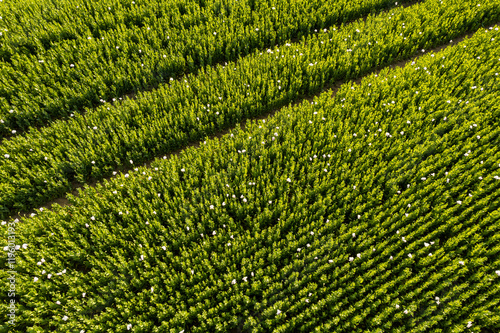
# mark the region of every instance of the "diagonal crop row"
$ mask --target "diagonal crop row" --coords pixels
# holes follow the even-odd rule
[[[74,180],[84,183],[92,179],[101,179],[119,167],[140,164],[158,155],[175,150],[214,132],[222,130],[250,117],[262,114],[286,104],[307,93],[317,92],[328,83],[360,76],[373,69],[413,55],[418,50],[435,46],[470,30],[500,18],[500,6],[493,2],[480,6],[472,6],[477,0],[461,1],[453,4],[430,0],[420,4],[371,17],[366,20],[353,23],[340,29],[313,36],[300,45],[290,44],[243,58],[235,64],[202,70],[198,76],[189,76],[182,82],[174,82],[155,91],[144,93],[136,100],[123,102],[114,107],[101,107],[84,117],[77,115],[72,121],[56,121],[51,126],[3,141],[0,147],[0,214],[6,216],[16,211],[31,209],[67,192]]]
[[[20,244],[25,243],[17,265],[20,305],[18,331],[43,330],[78,331],[82,330],[181,331],[309,332],[314,331],[351,332],[355,330],[389,331],[467,330],[498,330],[500,326],[500,247],[498,241],[500,210],[500,159],[499,88],[500,46],[491,42],[500,37],[497,28],[478,31],[472,38],[439,53],[426,55],[403,68],[365,77],[360,85],[344,84],[333,99],[329,90],[311,103],[281,110],[270,121],[250,123],[245,131],[237,131],[168,160],[159,160],[147,167],[86,190],[68,207],[47,211],[15,225]]]
[[[2,58],[0,90],[0,133],[4,138],[34,126],[43,126],[55,119],[64,118],[105,101],[120,98],[125,94],[152,88],[189,72],[193,73],[206,66],[231,61],[263,48],[277,45],[293,38],[299,39],[315,30],[329,28],[393,6],[393,0],[319,1],[231,1],[225,4],[211,0],[202,3],[171,1],[104,2],[52,1],[9,3],[3,12],[0,5],[1,21],[7,30],[0,35],[0,60]]]

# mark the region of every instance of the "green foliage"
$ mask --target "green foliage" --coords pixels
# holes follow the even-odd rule
[[[415,49],[428,48],[447,41],[465,32],[496,20],[500,17],[499,0],[476,6],[477,0],[444,3],[432,0],[406,8],[400,8],[349,24],[341,28],[310,35],[300,43],[289,43],[266,51],[261,50],[228,65],[204,69],[197,75],[188,75],[185,79],[166,84],[153,91],[140,93],[137,99],[125,101],[114,106],[102,106],[83,116],[78,114],[72,120],[55,122],[49,127],[4,140],[0,148],[0,156],[11,156],[0,160],[0,211],[4,217],[14,212],[34,208],[69,190],[73,181],[84,183],[110,175],[111,170],[141,164],[161,154],[185,147],[188,143],[227,128],[249,117],[261,115],[275,108],[283,106],[305,94],[317,92],[328,83],[363,75],[371,68],[388,64],[395,59],[407,58],[415,53]],[[443,126],[438,133],[443,136],[447,129]],[[428,147],[427,154],[431,154],[436,147]],[[235,216],[246,213],[240,210]]]
[[[174,0],[165,1],[153,0],[124,1],[118,0],[101,1],[93,0],[83,2],[76,0],[23,0],[19,1],[4,1],[0,7],[0,64],[0,136],[11,136],[13,131],[27,130],[32,126],[42,126],[57,118],[66,118],[107,101],[114,101],[126,94],[156,87],[189,72],[195,72],[205,66],[235,60],[260,48],[275,46],[291,38],[300,38],[316,30],[341,24],[379,10],[393,6],[393,0],[280,0],[251,2],[242,0],[232,1],[207,0],[202,3],[196,1]]]
[[[500,49],[498,29],[480,29],[473,37],[440,52],[425,55],[406,66],[369,75],[360,82],[343,84],[333,98],[330,90],[309,102],[280,110],[270,120],[247,122],[246,130],[235,130],[219,139],[208,140],[198,148],[188,148],[178,156],[154,161],[149,168],[143,167],[93,188],[87,187],[80,196],[72,198],[73,205],[41,213],[16,225],[20,241],[28,247],[18,252],[18,282],[20,293],[19,321],[12,331],[127,331],[128,324],[131,332],[226,332],[233,331],[256,332],[382,332],[469,331],[499,331],[500,261],[498,239],[500,232],[500,176],[500,118],[499,95]]]

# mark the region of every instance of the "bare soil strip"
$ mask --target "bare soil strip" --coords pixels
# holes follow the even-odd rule
[[[305,95],[299,96],[295,102],[291,103],[292,106],[302,103],[306,101],[312,102],[315,97],[330,89],[333,97],[343,83],[350,82],[355,82],[359,84],[364,77],[374,74],[380,73],[383,69],[390,68],[404,67],[408,63],[413,61],[426,53],[436,53],[442,50],[448,46],[456,44],[473,35],[473,32],[469,32],[453,40],[446,44],[427,50],[423,53],[419,53],[407,60],[401,60],[387,66],[381,68],[377,68],[370,72],[353,80],[338,81],[323,87],[322,91],[315,94]],[[80,195],[80,190],[86,186],[95,187],[98,183],[115,178],[111,176],[98,181],[92,181],[86,184],[75,182],[71,183],[73,189],[70,193],[75,196]],[[57,204],[63,207],[71,204],[67,197],[61,197],[46,203],[40,208],[51,209],[53,204]],[[162,155],[168,158],[179,154],[189,147],[199,147],[203,140],[193,142],[182,148]],[[245,130],[245,123],[239,123],[234,126],[229,128],[209,137],[209,139],[220,138],[224,135],[237,128]],[[247,119],[251,121],[255,121],[272,117],[278,111],[285,107],[281,107],[271,110],[271,111],[256,117]],[[28,218],[31,214],[36,212],[36,209],[29,212],[20,212],[10,218],[15,219],[19,219]],[[114,171],[125,173],[135,168],[131,167]],[[155,158],[143,164],[144,166],[149,167],[151,163],[160,157]],[[134,98],[136,95],[132,95],[128,98]],[[499,24],[497,23],[491,26]]]

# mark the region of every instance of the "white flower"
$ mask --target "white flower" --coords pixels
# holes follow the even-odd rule
[[[38,277],[34,277],[34,282],[37,282],[38,281]],[[499,273],[499,275],[500,275],[500,274]]]
[[[277,313],[278,316],[281,312],[278,308]]]
[[[94,221],[95,219],[95,217],[93,215],[90,219]]]
[[[52,276],[52,274],[48,274],[47,277],[49,280]]]
[[[231,246],[231,243],[228,243],[227,246]]]
[[[397,304],[395,306],[396,309],[399,309],[400,306]]]
[[[210,205],[210,209],[214,209],[214,206],[212,205]]]
[[[407,314],[408,314],[408,310],[404,310],[404,313]]]
[[[62,304],[59,302],[61,301],[59,301],[54,302],[58,305]]]
[[[359,252],[357,255],[358,258],[361,258],[361,254]]]
[[[329,263],[333,263],[333,260],[329,259],[331,260],[328,260]]]
[[[247,281],[247,276],[246,276],[242,278],[246,283]]]
[[[85,297],[86,295],[86,293],[82,293],[82,297]]]
[[[132,326],[131,324],[127,324],[127,330],[131,330]]]
[[[291,179],[289,178],[287,178],[287,182],[291,182]]]
[[[29,244],[23,244],[22,247],[23,249],[27,249],[28,245]]]
[[[407,257],[412,258],[412,254],[411,253],[407,255],[409,256]]]
[[[495,272],[499,277],[500,275],[500,270],[498,270],[496,271]]]
[[[66,316],[63,316],[62,320],[67,321],[68,319],[69,318],[65,315]]]
[[[349,257],[349,261],[352,262],[354,259],[354,257]]]
[[[235,283],[236,285],[236,279],[233,279],[231,283],[234,285]]]
[[[11,156],[9,154],[5,154],[4,156],[5,158],[9,158]]]
[[[297,248],[297,252],[300,252],[301,250],[301,248]]]
[[[459,200],[458,202],[457,200],[457,204],[461,205],[462,203],[463,202]]]
[[[212,231],[214,232],[211,234],[216,235],[216,231]]]
[[[459,264],[464,265],[464,262],[463,261],[459,261]]]
[[[355,238],[356,237],[355,233],[352,233],[352,237]]]

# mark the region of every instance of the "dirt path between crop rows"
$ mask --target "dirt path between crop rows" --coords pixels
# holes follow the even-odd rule
[[[450,42],[425,51],[426,52],[420,52],[409,59],[398,61],[390,65],[376,69],[354,80],[350,80],[338,81],[327,85],[319,92],[314,94],[298,96],[296,101],[290,104],[294,106],[306,101],[312,102],[315,97],[330,89],[333,97],[343,83],[350,82],[355,82],[359,84],[364,77],[374,74],[380,73],[383,69],[390,68],[404,67],[408,63],[413,61],[423,55],[431,52],[436,53],[442,50],[448,46],[456,44],[462,41],[466,38],[470,38],[474,33],[471,32],[464,34]],[[92,181],[89,183],[83,184],[76,182],[71,183],[73,189],[70,193],[78,197],[79,193],[78,190],[84,188],[85,184],[91,187],[95,187],[97,183],[101,183],[105,180],[110,180],[116,176],[111,176],[98,181]],[[190,147],[199,147],[204,140],[188,143],[185,147],[161,155],[165,155],[167,159],[173,156],[178,155],[184,150]],[[53,204],[58,204],[63,207],[71,204],[66,197],[62,197],[50,201],[39,208],[50,209]],[[277,112],[287,106],[283,106],[272,110],[257,117],[247,118],[248,120],[255,121],[271,117]],[[245,123],[238,124],[209,137],[209,139],[219,138],[236,128],[245,129]],[[21,212],[10,217],[13,219],[21,219],[29,217],[31,214],[36,212],[36,209],[29,212]],[[159,156],[143,164],[143,166],[149,167],[152,162],[160,157]],[[125,173],[135,168],[125,168],[120,171]],[[500,23],[490,25],[493,26]]]

